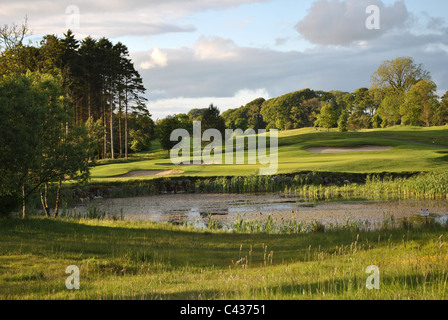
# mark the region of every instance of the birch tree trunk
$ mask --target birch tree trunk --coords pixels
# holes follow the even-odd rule
[[[58,211],[60,198],[60,192],[62,181],[62,180],[60,177],[58,181],[58,186],[56,196],[56,200],[54,213],[54,217],[55,219],[58,215]]]
[[[119,115],[118,122],[119,146],[119,158],[122,158],[123,156],[122,139],[122,124],[121,126],[122,112],[121,99],[119,99],[119,108],[118,117]]]
[[[48,188],[48,184],[45,184],[44,194],[41,189],[40,193],[42,206],[46,217],[49,217],[49,209],[47,201]]]
[[[113,96],[112,89],[111,87],[110,98],[110,145],[111,155],[111,159],[114,159],[114,149],[113,130]]]
[[[22,185],[22,218],[25,219],[27,215],[26,214],[26,198],[25,185]]]

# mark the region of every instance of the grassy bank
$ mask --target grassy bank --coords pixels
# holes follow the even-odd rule
[[[283,234],[256,233],[252,234],[194,230],[187,227],[141,222],[92,219],[53,219],[31,218],[26,220],[0,219],[0,299],[235,299],[448,299],[448,263],[447,228],[434,224],[407,224],[397,228],[384,227],[380,230],[367,232],[349,229],[341,229],[325,232],[319,228],[309,233]],[[77,265],[80,270],[80,290],[66,290],[66,267],[70,265]],[[380,290],[366,289],[366,267],[375,264],[380,270]]]

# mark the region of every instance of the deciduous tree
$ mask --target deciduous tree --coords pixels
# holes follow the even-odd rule
[[[315,122],[315,126],[323,127],[328,129],[328,131],[335,125],[338,119],[337,118],[337,114],[333,107],[330,103],[326,103],[322,106],[320,114],[318,116],[316,121]]]

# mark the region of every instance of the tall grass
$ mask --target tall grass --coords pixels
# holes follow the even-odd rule
[[[108,220],[106,219],[115,220],[124,220],[124,215],[122,207],[119,212],[112,212],[99,208],[93,204],[89,204],[86,210],[82,210],[75,208],[69,210],[65,206],[63,209],[60,216],[61,218],[80,219],[87,219]]]
[[[399,199],[405,200],[410,199],[420,200],[427,199],[436,200],[448,198],[448,173],[428,173],[415,176],[409,178],[372,175],[366,177],[365,183],[361,184],[348,184],[340,186],[305,185],[289,189],[290,193],[313,199],[326,199],[347,198],[360,197],[366,199],[376,199],[380,200]]]
[[[2,263],[0,270],[0,299],[253,299],[447,299],[448,272],[447,229],[436,224],[419,224],[414,221],[412,229],[392,228],[389,223],[382,229],[369,232],[338,229],[325,231],[319,230],[306,234],[283,235],[267,234],[272,222],[265,223],[266,231],[249,234],[245,232],[224,233],[220,231],[192,231],[177,227],[147,222],[63,219],[30,218],[26,220],[18,219],[0,219],[0,256]],[[73,291],[65,288],[66,266],[76,264],[81,271],[81,289]],[[381,286],[379,290],[366,290],[366,268],[375,264],[380,270]]]
[[[405,177],[385,175],[367,175],[363,182],[348,183],[347,180],[341,181],[343,179],[336,177],[331,177],[332,182],[325,184],[323,179],[327,179],[326,173],[312,172],[305,174],[297,174],[293,176],[246,176],[229,178],[221,177],[201,181],[201,187],[200,192],[217,193],[229,192],[230,193],[256,193],[279,192],[301,196],[306,199],[315,200],[360,197],[370,199],[448,199],[448,172],[440,173],[428,173]]]
[[[383,230],[392,230],[400,228],[406,230],[416,230],[420,228],[427,228],[433,226],[443,225],[439,220],[432,218],[426,220],[422,217],[405,218],[398,220],[392,214],[378,222],[365,221],[349,218],[341,221],[326,223],[316,220],[308,222],[295,217],[288,219],[283,218],[276,220],[270,215],[264,218],[250,219],[245,219],[238,215],[234,221],[225,223],[213,218],[209,213],[207,220],[204,222],[197,220],[184,219],[181,224],[184,228],[193,229],[226,232],[224,233],[263,234],[270,234],[285,235],[319,233],[338,232],[342,231],[351,233],[376,231]]]

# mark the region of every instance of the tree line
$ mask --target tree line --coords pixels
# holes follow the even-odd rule
[[[68,103],[73,112],[73,124],[87,124],[91,135],[96,138],[97,147],[89,157],[100,159],[122,157],[127,158],[129,149],[133,142],[129,138],[131,128],[133,132],[133,139],[139,140],[146,135],[153,133],[154,123],[147,126],[138,126],[146,120],[139,121],[134,118],[144,117],[151,122],[144,95],[146,91],[141,77],[129,57],[128,48],[120,42],[113,44],[108,38],[95,39],[87,37],[80,41],[76,39],[72,31],[68,30],[61,39],[54,35],[45,35],[38,46],[23,45],[23,37],[16,41],[3,42],[4,46],[0,59],[0,75],[21,74],[28,72],[34,72],[61,77],[62,85],[66,90],[66,96],[70,98]],[[129,128],[131,114],[134,119],[130,122],[134,126]]]
[[[416,64],[412,57],[400,57],[393,60],[387,60],[371,75],[371,88],[361,88],[351,93],[339,93],[335,103],[323,103],[315,124],[327,128],[336,126],[342,131],[371,128],[388,127],[398,125],[423,126],[439,126],[448,124],[448,91],[441,98],[437,94],[437,85],[431,79],[430,73],[420,64]]]
[[[371,77],[371,88],[362,87],[353,92],[331,91],[317,91],[309,89],[305,89],[289,93],[270,99],[258,98],[241,107],[227,110],[220,115],[218,107],[212,105],[208,108],[198,108],[192,109],[186,114],[172,115],[157,122],[157,135],[162,142],[163,148],[170,149],[176,142],[169,142],[169,136],[172,130],[177,127],[187,129],[191,134],[192,122],[196,120],[206,121],[205,129],[211,127],[217,128],[242,129],[272,129],[287,130],[314,126],[328,129],[336,127],[341,131],[386,127],[397,125],[426,126],[438,126],[448,124],[448,92],[441,97],[437,97],[437,86],[431,79],[430,73],[420,64],[416,64],[412,57],[400,57],[393,60],[384,61]]]
[[[58,216],[61,185],[66,179],[84,181],[89,178],[89,167],[94,160],[119,157],[128,158],[129,147],[133,151],[147,150],[153,137],[155,125],[146,107],[145,90],[141,77],[131,61],[127,47],[119,42],[114,44],[106,38],[96,39],[89,37],[79,41],[69,29],[61,39],[54,35],[45,35],[38,45],[23,44],[29,32],[26,20],[22,25],[6,25],[0,28],[0,213],[8,212],[18,206],[21,200],[23,218],[27,216],[26,203],[30,195],[36,192],[40,193],[42,208],[47,216]],[[56,200],[53,206],[48,203],[49,191],[54,191]]]

